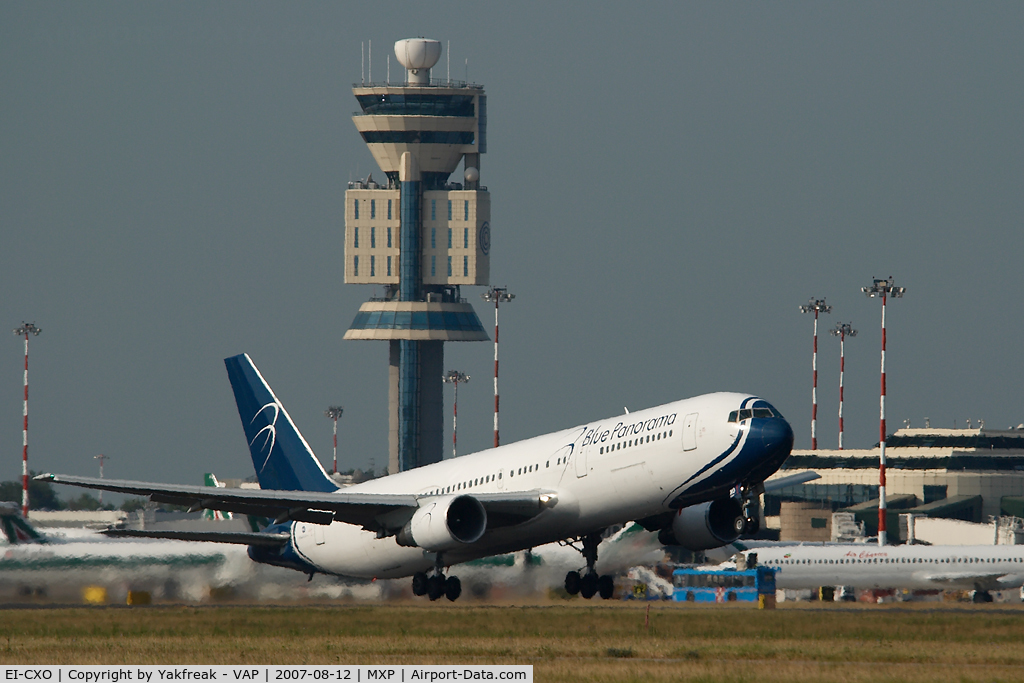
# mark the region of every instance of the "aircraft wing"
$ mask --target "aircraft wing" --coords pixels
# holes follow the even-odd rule
[[[276,533],[270,532],[220,532],[128,529],[112,528],[100,532],[105,536],[113,538],[139,538],[213,542],[252,545],[272,546],[276,547],[286,544],[290,538],[290,534],[283,532]]]
[[[815,472],[808,471],[801,473],[785,476],[763,482],[765,492],[772,492],[784,488],[801,484],[818,479],[821,477]]]
[[[926,580],[940,584],[959,585],[972,584],[976,587],[983,590],[999,590],[1009,588],[1018,587],[1024,584],[1024,575],[1013,575],[998,573],[968,572],[959,572],[928,573],[923,576]]]
[[[420,499],[428,497],[414,494],[392,494],[336,491],[328,492],[227,488],[160,484],[125,480],[104,479],[56,474],[41,474],[36,479],[87,488],[144,496],[155,502],[189,506],[193,510],[210,509],[271,518],[279,522],[291,520],[326,525],[336,521],[357,525],[372,531],[386,531],[401,528],[418,507]],[[533,490],[520,492],[474,494],[488,512],[488,529],[524,522],[551,505],[552,497],[548,491]]]

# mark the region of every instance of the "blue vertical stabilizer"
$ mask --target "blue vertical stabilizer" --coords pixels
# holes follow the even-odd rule
[[[290,417],[247,354],[241,354],[224,360],[259,483],[262,489],[328,492],[337,490],[338,486],[331,480],[292,421]]]

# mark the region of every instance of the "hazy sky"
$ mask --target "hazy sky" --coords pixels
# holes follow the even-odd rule
[[[509,286],[518,298],[502,309],[502,433],[504,442],[717,389],[755,392],[777,405],[795,426],[798,447],[810,446],[811,318],[797,310],[810,297],[826,297],[835,312],[822,317],[822,330],[850,320],[861,333],[847,344],[846,445],[865,448],[878,440],[879,303],[859,292],[874,277],[894,276],[908,293],[889,307],[889,425],[964,426],[968,418],[999,429],[1024,422],[1021,295],[1024,290],[1024,3],[1002,3],[259,3],[28,3],[0,2],[0,218],[0,323],[12,329],[25,319],[44,329],[31,343],[30,467],[42,471],[96,474],[95,454],[107,454],[107,477],[199,484],[204,471],[237,478],[253,473],[222,358],[248,351],[326,466],[330,463],[331,427],[323,409],[341,403],[342,467],[387,462],[387,344],[341,338],[373,287],[343,285],[343,196],[347,181],[378,171],[351,121],[362,43],[373,40],[373,79],[384,79],[394,40],[420,35],[451,43],[451,77],[484,83],[489,99],[489,146],[480,170],[492,196],[492,284]],[[460,392],[459,446],[468,453],[491,443],[491,344],[447,344],[445,366],[473,376]],[[22,343],[9,332],[0,367],[0,480],[21,474]],[[819,443],[835,446],[839,343],[824,333],[820,339]],[[488,329],[494,316],[476,288],[463,289]]]

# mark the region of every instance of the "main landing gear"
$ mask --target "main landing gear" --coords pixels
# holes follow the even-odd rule
[[[582,553],[587,563],[586,572],[582,575],[577,571],[569,571],[565,578],[565,591],[571,595],[580,595],[588,600],[598,593],[604,599],[610,599],[614,592],[614,581],[612,576],[608,575],[598,576],[594,568],[597,560],[597,547],[601,540],[600,533],[594,533],[582,538]]]
[[[459,598],[462,591],[461,582],[457,576],[444,577],[440,554],[436,566],[429,575],[425,572],[416,572],[412,578],[412,590],[414,595],[419,596],[427,595],[431,601],[435,601],[444,596],[449,600],[453,602]]]

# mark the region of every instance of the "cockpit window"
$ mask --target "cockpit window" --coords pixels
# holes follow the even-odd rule
[[[732,423],[741,422],[748,419],[755,418],[771,418],[776,416],[770,408],[755,408],[753,409],[743,409],[735,411],[729,412],[728,422]]]

